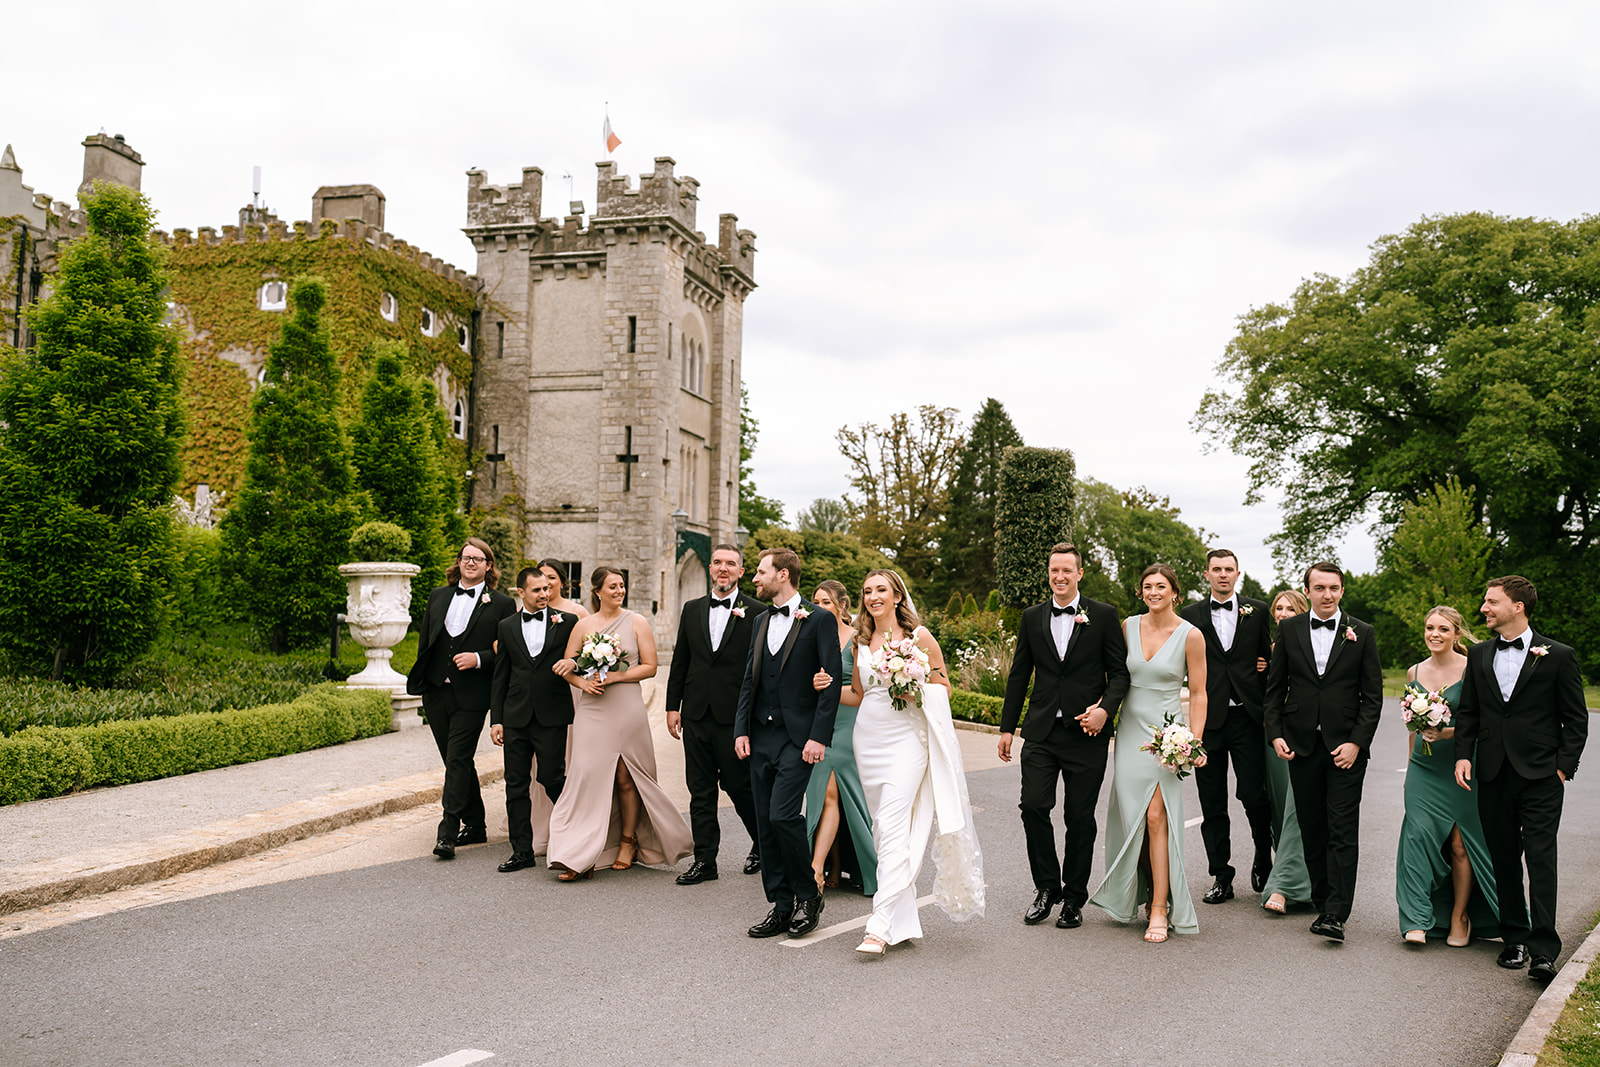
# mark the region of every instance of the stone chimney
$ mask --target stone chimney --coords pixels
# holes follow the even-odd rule
[[[324,217],[341,222],[348,218],[355,218],[381,231],[384,225],[385,198],[381,190],[372,185],[321,186],[313,195],[311,224],[314,231]]]
[[[127,144],[120,133],[110,137],[102,131],[86,138],[82,143],[85,149],[83,179],[78,190],[79,199],[91,191],[96,180],[123,185],[136,191],[140,189],[143,163],[140,155]]]

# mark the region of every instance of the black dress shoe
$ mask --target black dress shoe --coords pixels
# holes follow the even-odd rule
[[[1038,890],[1033,902],[1026,911],[1024,917],[1025,924],[1036,925],[1048,918],[1052,909],[1062,898],[1060,893],[1047,890]]]
[[[1336,941],[1343,942],[1345,938],[1344,924],[1330,915],[1320,915],[1313,923],[1310,928],[1311,933]]]
[[[1236,896],[1231,882],[1218,878],[1202,897],[1203,902],[1209,904],[1219,904]]]
[[[789,937],[802,937],[811,932],[817,927],[824,905],[821,894],[800,903],[792,917],[788,930]]]
[[[1534,955],[1529,968],[1529,978],[1535,980],[1546,983],[1554,979],[1557,973],[1557,968],[1553,960],[1547,957]]]
[[[746,859],[743,866],[743,874],[750,875],[760,873],[761,869],[761,860],[758,851],[753,849],[749,854]]]
[[[508,873],[524,869],[536,867],[536,856],[531,853],[513,853],[508,859],[500,863],[497,867],[497,871],[501,873]]]
[[[1258,857],[1252,866],[1251,877],[1252,892],[1259,894],[1264,891],[1273,866],[1271,859]]]
[[[486,827],[481,826],[473,827],[464,826],[459,832],[455,842],[458,847],[468,845],[487,842],[487,836]]]
[[[676,885],[687,886],[718,879],[718,873],[715,864],[711,862],[697,860],[692,863],[690,868],[676,878]]]
[[[433,850],[433,854],[441,860],[451,860],[455,858],[456,850],[454,844],[445,838],[439,838]]]
[[[764,920],[748,930],[748,935],[753,938],[767,938],[781,935],[789,932],[792,916],[792,909],[785,909],[775,905],[772,910]]]
[[[1518,943],[1513,943],[1505,946],[1497,958],[1498,965],[1508,969],[1520,969],[1528,965],[1529,955],[1525,946]]]
[[[1055,924],[1058,929],[1071,929],[1081,927],[1083,920],[1081,908],[1070,903],[1064,903],[1060,914]]]

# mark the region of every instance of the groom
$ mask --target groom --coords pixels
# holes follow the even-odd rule
[[[751,642],[734,724],[736,755],[749,760],[763,883],[772,912],[748,932],[750,937],[803,936],[815,929],[824,905],[813,873],[802,805],[812,766],[821,760],[831,739],[841,690],[842,668],[837,619],[829,612],[803,599],[796,590],[802,567],[798,556],[786,548],[764,549],[754,577],[757,595],[773,604],[760,619]],[[812,679],[820,669],[834,680],[825,690],[815,690]]]
[[[1555,977],[1561,942],[1555,927],[1557,888],[1557,839],[1565,784],[1574,776],[1587,735],[1588,717],[1575,650],[1532,631],[1528,618],[1538,599],[1534,585],[1521,575],[1491,579],[1480,610],[1497,637],[1474,646],[1468,653],[1455,729],[1456,779],[1461,788],[1472,789],[1474,744],[1476,748],[1478,806],[1497,884],[1500,927],[1504,948],[1497,959],[1502,968],[1519,969],[1531,960],[1530,977],[1546,983]],[[1523,859],[1526,855],[1528,899],[1523,898]]]

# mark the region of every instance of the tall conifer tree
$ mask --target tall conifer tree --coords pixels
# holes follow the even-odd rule
[[[940,540],[940,562],[946,587],[954,592],[983,597],[996,588],[995,554],[996,550],[995,519],[1004,449],[1025,443],[1000,402],[990,397],[974,420],[956,470],[950,492],[946,521]]]

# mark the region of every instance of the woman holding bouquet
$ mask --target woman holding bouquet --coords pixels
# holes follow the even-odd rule
[[[855,761],[853,738],[860,695],[847,684],[841,694],[832,740],[822,760],[812,767],[805,798],[806,827],[813,844],[813,867],[819,890],[838,887],[842,871],[849,871],[861,892],[869,897],[877,892],[876,859],[872,845],[870,816]],[[853,677],[854,637],[848,592],[840,581],[829,579],[819,584],[812,599],[818,606],[832,613],[838,621],[843,676]],[[832,677],[820,670],[812,681],[819,692],[832,685]],[[831,863],[832,874],[825,873]]]
[[[951,918],[961,921],[984,913],[984,884],[960,750],[950,715],[948,679],[940,647],[920,624],[902,579],[892,570],[873,570],[864,580],[851,685],[860,705],[853,738],[855,758],[870,817],[877,858],[877,888],[865,936],[856,951],[880,956],[888,946],[922,935],[916,899],[916,882],[930,832],[937,817],[935,901]]]
[[[1304,856],[1303,846],[1289,778],[1288,763],[1279,757],[1270,741],[1263,739],[1267,752],[1267,783],[1273,811],[1272,823],[1274,854],[1274,866],[1262,891],[1262,907],[1277,914],[1286,914],[1289,904],[1311,904],[1311,880]],[[1275,622],[1310,611],[1309,601],[1303,593],[1295,590],[1283,590],[1273,599],[1270,610]]]
[[[1112,797],[1106,823],[1106,876],[1088,902],[1103,909],[1120,923],[1134,922],[1140,904],[1149,903],[1146,942],[1165,942],[1170,930],[1185,934],[1198,932],[1197,918],[1185,877],[1183,800],[1180,776],[1205,763],[1204,749],[1196,750],[1204,732],[1206,713],[1206,652],[1203,634],[1175,612],[1180,593],[1177,576],[1169,565],[1156,563],[1141,574],[1141,595],[1149,611],[1124,621],[1131,685],[1117,724]],[[1187,727],[1195,742],[1187,758],[1150,751],[1157,734],[1182,721],[1181,691],[1187,673],[1190,695]]]
[[[607,863],[615,870],[627,870],[636,861],[671,865],[693,850],[692,832],[677,807],[656,782],[656,760],[640,683],[656,674],[657,662],[652,631],[642,617],[622,607],[627,591],[622,571],[603,566],[592,572],[592,603],[595,613],[578,620],[567,643],[566,656],[554,669],[580,692],[575,701],[566,784],[551,816],[548,865],[561,870],[562,882],[591,877],[594,866]]]
[[[1476,794],[1459,788],[1455,781],[1454,727],[1425,725],[1428,709],[1444,705],[1452,715],[1459,700],[1469,639],[1461,613],[1445,605],[1430,610],[1424,622],[1424,641],[1431,655],[1407,671],[1406,702],[1419,710],[1418,721],[1408,724],[1413,730],[1404,790],[1405,812],[1398,844],[1396,890],[1400,924],[1405,942],[1423,945],[1428,934],[1445,935],[1448,946],[1465,948],[1473,937],[1499,937],[1496,887],[1492,864],[1482,833]]]

